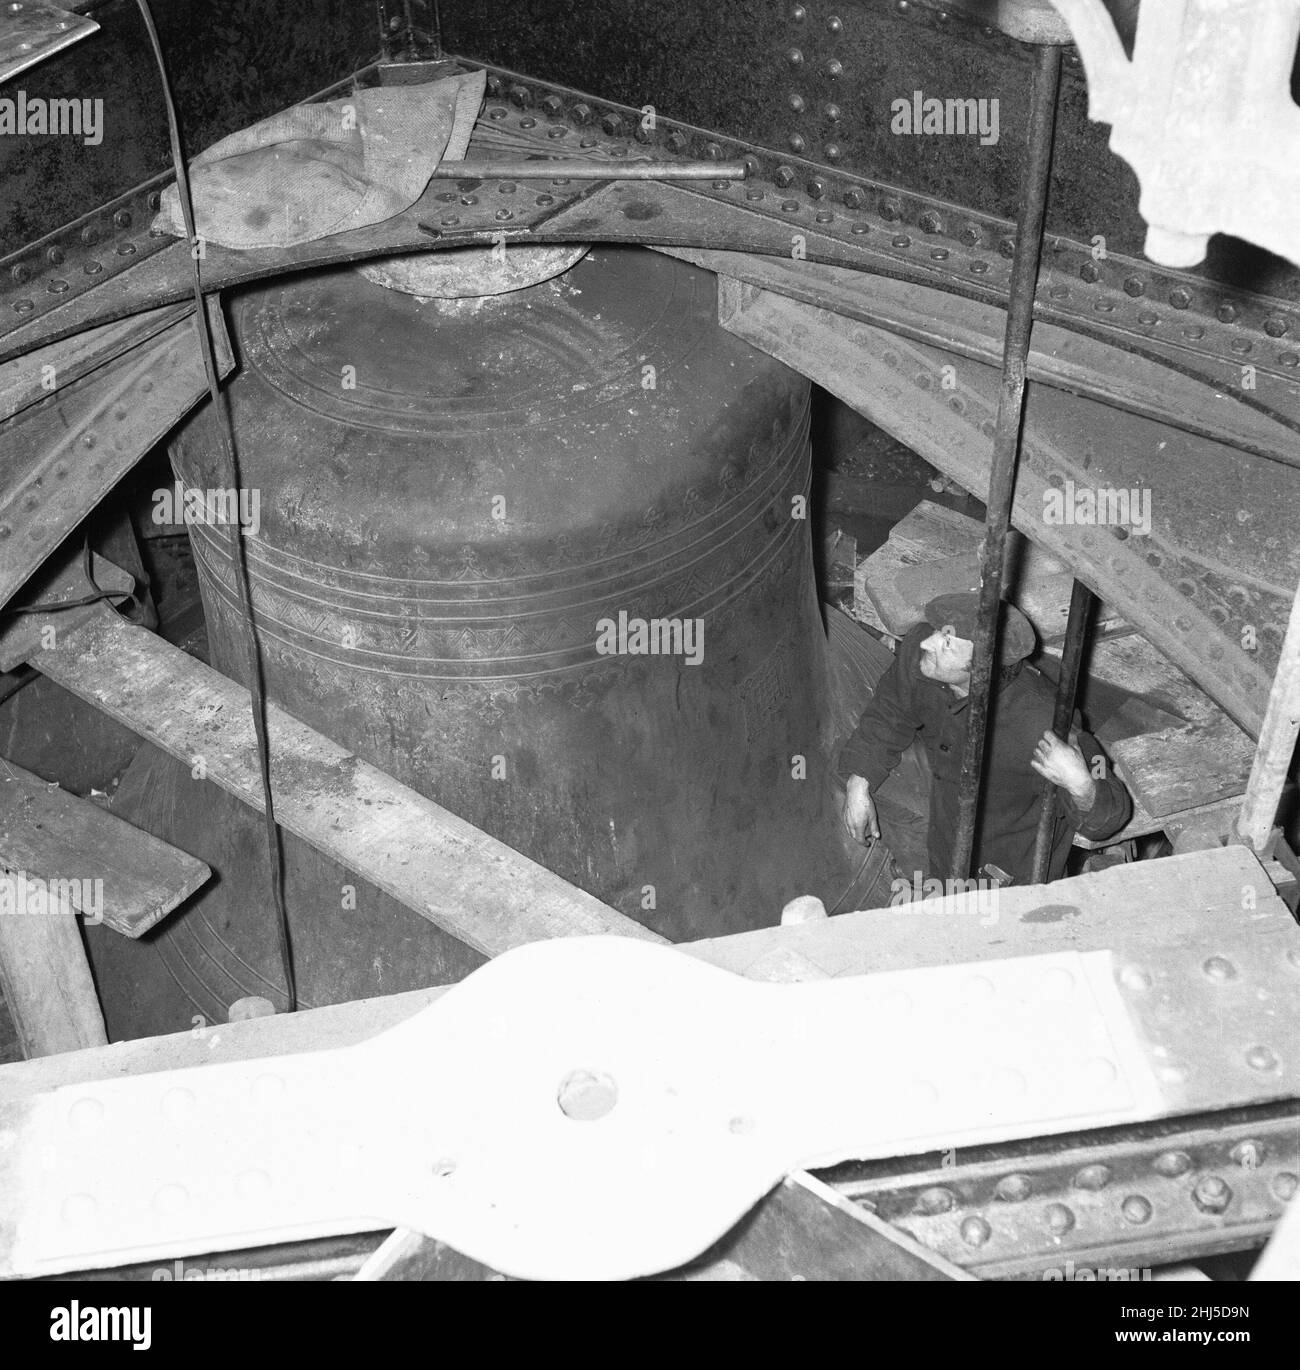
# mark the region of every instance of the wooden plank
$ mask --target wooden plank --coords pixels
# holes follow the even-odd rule
[[[23,1055],[28,1059],[106,1045],[106,1033],[75,914],[26,897],[31,892],[24,889],[24,910],[6,909],[0,916],[0,985]],[[0,893],[12,904],[14,886]],[[0,882],[8,882],[12,877],[0,876]]]
[[[1255,745],[1225,714],[1206,723],[1171,727],[1112,742],[1109,749],[1118,774],[1147,812],[1158,818],[1243,795],[1254,759]]]
[[[69,882],[72,903],[83,917],[106,924],[129,938],[139,937],[208,880],[211,872],[206,864],[130,824],[104,808],[66,792],[9,761],[0,759],[0,868],[9,873]],[[97,880],[99,900],[85,898]]]
[[[271,704],[268,709],[273,792],[278,823],[475,949],[493,957],[514,946],[558,936],[614,934],[662,942],[662,938],[398,782]],[[234,682],[100,605],[79,626],[60,629],[57,646],[31,656],[31,665],[174,756],[191,763],[201,757],[209,779],[259,811],[263,805],[248,692]]]

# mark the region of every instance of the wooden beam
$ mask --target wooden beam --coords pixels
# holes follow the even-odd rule
[[[664,939],[400,783],[275,706],[267,706],[275,813],[280,824],[473,948],[491,957],[520,944],[561,936],[615,934],[660,942]],[[47,676],[174,756],[204,770],[207,778],[261,812],[263,805],[248,691],[150,632],[130,624],[101,603],[76,626],[59,628],[57,646],[34,653],[29,662]]]
[[[23,910],[11,909],[0,912],[0,984],[24,1057],[29,1059],[107,1045],[107,1036],[74,912],[50,905],[32,889],[25,889]]]
[[[9,761],[0,759],[0,869],[12,875],[64,882],[76,911],[90,921],[101,922],[128,937],[139,937],[208,880],[211,872],[206,864],[93,803],[66,792]],[[97,898],[87,898],[87,891],[95,891],[97,882]]]

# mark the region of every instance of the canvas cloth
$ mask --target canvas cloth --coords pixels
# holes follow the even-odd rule
[[[479,71],[412,86],[367,88],[329,102],[296,106],[221,140],[192,161],[190,171],[197,234],[209,243],[232,248],[286,247],[378,223],[406,210],[422,195],[439,160],[462,160],[484,96],[486,73]],[[164,191],[154,227],[184,238],[185,232],[176,185]]]

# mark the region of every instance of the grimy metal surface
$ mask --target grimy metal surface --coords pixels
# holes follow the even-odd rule
[[[135,0],[79,0],[66,8],[87,12],[100,29],[93,37],[51,57],[0,89],[0,97],[86,101],[96,127],[92,138],[34,133],[0,137],[0,258],[132,190],[171,167],[166,119],[158,74]],[[221,138],[338,81],[373,57],[379,45],[373,0],[298,0],[291,5],[252,0],[155,0],[151,7],[160,32],[189,156]]]
[[[1014,243],[1010,220],[749,144],[657,115],[650,129],[642,112],[506,71],[489,71],[489,96],[470,152],[574,154],[613,161],[638,156],[748,161],[749,179],[692,186],[549,186],[481,183],[454,190],[433,185],[412,210],[380,226],[284,251],[232,252],[210,248],[203,264],[204,279],[213,288],[303,266],[470,241],[573,241],[594,239],[747,250],[789,258],[795,249],[809,261],[857,267],[992,303],[1005,301]],[[1294,427],[1300,426],[1300,312],[1289,298],[1272,298],[1127,258],[1090,240],[1050,234],[1035,317],[1165,362]],[[112,252],[139,261],[126,277],[111,278],[108,251],[90,252],[70,232],[0,262],[0,358],[141,307],[177,299],[188,286],[189,254],[180,244],[159,250],[137,208],[129,226],[113,239]],[[383,79],[382,68],[357,75],[363,83]]]
[[[1294,1100],[1285,1103],[1063,1137],[957,1150],[896,1163],[846,1164],[822,1175],[837,1190],[981,1278],[1073,1279],[1078,1271],[1124,1271],[1100,1278],[1140,1279],[1152,1267],[1261,1245],[1300,1190],[1300,1113]]]
[[[43,402],[27,405],[8,422],[0,465],[0,610],[48,555],[86,518],[114,485],[196,404],[207,388],[195,332],[195,317],[192,313],[128,350],[112,367],[104,367],[48,394]],[[228,374],[234,365],[219,312],[212,311],[219,374]],[[58,385],[57,367],[50,366],[51,383]]]
[[[40,62],[97,31],[98,25],[87,17],[74,14],[66,7],[39,0],[8,0],[0,10],[0,82],[7,81]]]

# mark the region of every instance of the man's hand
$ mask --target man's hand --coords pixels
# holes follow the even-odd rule
[[[1096,799],[1097,786],[1081,750],[1073,739],[1067,744],[1061,740],[1049,729],[1042,735],[1030,763],[1033,770],[1053,783],[1067,790],[1079,810],[1084,813],[1091,809]]]
[[[865,843],[865,833],[869,828],[872,838],[880,838],[880,833],[875,806],[870,794],[869,784],[865,778],[856,775],[849,777],[842,817],[845,829],[853,841]]]

